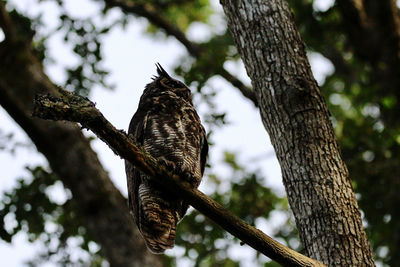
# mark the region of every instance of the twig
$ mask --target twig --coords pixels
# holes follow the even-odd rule
[[[186,38],[185,34],[177,27],[171,23],[158,12],[155,7],[148,3],[140,3],[130,2],[122,0],[103,0],[110,7],[119,7],[123,12],[131,14],[135,14],[147,18],[151,23],[160,28],[165,30],[166,34],[173,36],[186,47],[189,53],[197,57],[201,53],[199,45],[194,44]]]
[[[0,27],[3,31],[6,39],[12,39],[14,35],[14,29],[12,23],[11,23],[9,15],[6,9],[5,4],[3,1],[0,1]]]
[[[321,263],[305,256],[284,246],[259,230],[247,224],[229,211],[225,210],[221,205],[205,195],[198,190],[193,188],[177,175],[166,170],[164,166],[160,166],[155,159],[138,146],[127,136],[125,132],[117,130],[110,122],[108,122],[92,102],[87,99],[62,90],[60,90],[61,96],[57,98],[49,95],[45,96],[37,96],[34,105],[33,115],[44,119],[59,120],[66,120],[78,122],[85,128],[90,129],[112,149],[117,154],[124,159],[128,160],[143,172],[153,177],[169,190],[175,191],[179,195],[195,208],[211,219],[227,231],[266,256],[285,266],[326,266]]]

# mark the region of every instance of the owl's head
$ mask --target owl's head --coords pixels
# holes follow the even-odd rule
[[[184,83],[173,78],[167,73],[159,63],[156,64],[158,76],[154,76],[153,79],[154,80],[151,84],[161,91],[170,91],[174,93],[178,96],[183,98],[188,101],[191,102],[191,92],[190,90]]]

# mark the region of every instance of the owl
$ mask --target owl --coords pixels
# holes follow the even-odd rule
[[[130,123],[128,133],[130,138],[142,147],[162,164],[188,181],[193,188],[198,188],[204,172],[208,150],[208,145],[204,128],[196,111],[193,106],[190,89],[183,83],[170,77],[160,64],[156,64],[158,76],[153,76],[153,82],[147,84],[140,100],[138,108]],[[130,210],[149,250],[154,253],[161,253],[174,246],[176,228],[177,224],[185,214],[189,205],[177,195],[167,190],[157,183],[154,178],[139,171],[129,162],[125,160],[125,166],[127,178]]]

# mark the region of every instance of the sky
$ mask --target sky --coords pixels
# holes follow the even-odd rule
[[[151,76],[156,74],[155,63],[159,61],[170,74],[180,56],[186,54],[185,48],[173,38],[154,38],[143,35],[147,22],[143,19],[131,19],[126,29],[115,27],[104,40],[104,66],[112,72],[108,80],[117,86],[113,92],[100,88],[94,89],[90,97],[107,119],[118,128],[126,130],[137,105],[144,86],[151,81]],[[216,77],[209,81],[218,91],[216,102],[219,110],[226,112],[229,125],[215,132],[213,139],[216,145],[210,150],[209,160],[213,162],[215,173],[227,176],[228,169],[221,166],[223,150],[240,151],[239,161],[254,170],[260,170],[265,178],[265,185],[274,189],[280,195],[284,195],[280,169],[267,134],[261,122],[258,110],[235,89],[223,79]],[[34,146],[26,135],[0,106],[0,134],[14,133],[13,142],[21,143],[13,154],[0,150],[0,161],[3,166],[7,166],[0,179],[0,192],[8,191],[15,185],[17,178],[29,176],[24,166],[47,165],[45,158],[35,150]],[[0,265],[11,267],[23,266],[24,260],[30,259],[41,249],[39,244],[28,244],[25,234],[18,234],[10,245],[0,240]],[[57,33],[49,41],[48,45],[50,57],[55,58],[58,63],[45,65],[45,71],[54,82],[62,82],[65,78],[62,67],[74,65],[77,60],[62,40],[62,35]],[[118,157],[101,141],[95,140],[92,144],[106,170],[119,190],[126,196],[127,192],[123,161]],[[58,24],[57,19],[58,12],[55,4],[49,0],[37,5],[35,0],[14,0],[9,2],[19,10],[26,14],[33,15],[43,12],[43,17],[47,30],[54,30]],[[66,0],[68,10],[75,16],[98,16],[99,5],[89,0]],[[209,31],[217,31],[222,27],[220,14],[213,18],[215,24],[209,27],[197,24],[190,27],[188,33],[189,38],[196,41],[207,38]],[[321,82],[333,69],[329,62],[318,54],[310,54],[309,58],[317,81]],[[227,62],[224,67],[247,83],[251,84],[241,63]],[[246,262],[246,258],[254,251],[242,247],[240,251],[230,251],[232,258],[243,259],[243,266],[255,266],[250,262]],[[51,195],[55,201],[62,202],[65,198],[62,187],[58,185],[51,189]],[[258,226],[268,234],[273,234],[273,225],[279,225],[280,221],[278,216],[269,224]],[[321,10],[326,9],[333,1],[315,1],[315,7]],[[121,16],[119,10],[113,10],[106,20],[98,18],[98,23],[103,23],[114,16]],[[198,102],[200,118],[208,111]],[[207,181],[201,184],[199,189],[207,194]],[[218,12],[223,12],[216,1],[212,2]],[[14,218],[8,218],[7,223],[12,226]],[[178,255],[182,252],[178,250],[169,253]],[[3,36],[0,31],[0,41]],[[91,132],[85,132],[89,136]]]

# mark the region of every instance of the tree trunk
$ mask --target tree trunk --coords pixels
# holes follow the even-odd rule
[[[43,72],[42,66],[33,55],[30,50],[30,42],[26,43],[12,40],[5,40],[0,45],[0,56],[1,60],[0,71],[0,104],[23,129],[34,143],[39,151],[45,155],[52,169],[58,176],[65,186],[71,190],[74,199],[78,204],[80,214],[84,217],[85,226],[94,240],[100,244],[103,252],[111,266],[162,266],[161,257],[149,253],[129,213],[126,199],[121,194],[112,183],[107,173],[100,163],[95,152],[91,149],[89,141],[84,137],[76,124],[48,121],[31,117],[33,102],[35,94],[57,94],[56,86],[51,82]]]
[[[238,1],[220,0],[228,20],[228,26],[236,43],[255,91],[263,123],[270,136],[282,169],[283,179],[290,205],[295,217],[300,236],[308,256],[323,262],[329,266],[374,266],[372,254],[362,223],[357,201],[350,182],[347,169],[341,157],[325,102],[318,86],[313,77],[306,55],[305,49],[295,25],[293,17],[286,2],[281,0],[260,1],[262,0]]]

